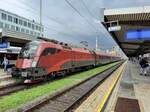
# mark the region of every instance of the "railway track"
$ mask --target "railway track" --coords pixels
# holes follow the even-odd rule
[[[115,70],[123,63],[120,63],[104,71],[103,72],[96,75],[76,85],[75,86],[68,89],[56,95],[51,98],[46,100],[46,101],[41,102],[36,105],[30,107],[23,110],[21,111],[24,112],[56,112],[71,112],[77,107],[78,107],[81,102],[93,91]]]
[[[3,96],[8,95],[14,92],[16,92],[20,90],[22,90],[28,87],[25,85],[20,84],[22,85],[19,84],[13,84],[15,85],[8,86],[4,88],[1,88],[0,91],[0,97]]]
[[[9,85],[4,87],[0,88],[0,97],[8,95],[12,93],[16,93],[14,92],[20,91],[24,89],[29,89],[33,87],[39,86],[47,83],[51,83],[51,82],[59,80],[65,77],[67,77],[67,75],[66,76],[62,77],[58,77],[58,78],[53,80],[53,79],[50,80],[46,82],[40,82],[36,84],[31,85],[29,84],[30,85],[26,85],[22,83]],[[68,76],[72,76],[70,75],[68,75]]]
[[[24,89],[29,89],[33,87],[34,87],[47,83],[59,80],[68,76],[74,75],[74,73],[76,73],[84,71],[85,70],[79,70],[81,71],[77,71],[70,75],[68,75],[61,77],[57,77],[57,79],[53,80],[52,78],[50,81],[46,82],[41,82],[37,84],[31,85],[26,85],[21,83],[15,84],[10,85],[2,88],[0,88],[0,97],[8,95],[15,92],[20,91]]]

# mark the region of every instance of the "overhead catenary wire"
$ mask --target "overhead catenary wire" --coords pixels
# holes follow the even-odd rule
[[[84,19],[92,28],[94,32],[98,35],[97,32],[98,31],[94,31],[98,29],[90,22],[86,19],[86,17],[81,14],[80,11],[79,11],[67,0],[65,0],[68,5],[73,9],[83,18],[84,18]],[[99,49],[98,48],[98,37],[97,35],[96,38],[96,43],[95,50]],[[86,6],[85,3],[84,5]],[[83,1],[83,3],[84,3],[84,2]]]
[[[4,2],[9,5],[14,5],[21,9],[23,9],[28,12],[30,13],[34,13],[35,14],[36,12],[36,15],[40,15],[39,14],[35,9],[34,11],[34,8],[29,5],[25,6],[28,8],[25,8],[15,3],[11,2]],[[63,26],[64,25],[66,25],[64,23],[59,21],[55,18],[52,18],[45,14],[44,15],[47,19],[56,23]],[[50,30],[51,28],[51,30],[59,33],[59,34],[68,35],[69,35],[69,34],[56,30],[55,30],[52,28],[44,26],[44,28],[49,29]],[[23,2],[22,2],[22,3],[26,4]],[[69,27],[69,29],[70,29],[70,28]]]
[[[25,6],[27,7],[25,8],[26,7],[21,7],[21,6],[17,4],[12,2],[8,4],[12,4],[18,7],[27,11],[31,13],[34,13],[35,15],[35,13],[39,15],[39,10],[38,10],[34,8],[29,4],[27,4],[28,3],[20,0],[20,3],[21,1],[23,5],[26,4]],[[73,6],[70,2],[67,1],[69,0],[64,0],[69,3],[70,3],[70,7],[71,5],[73,9],[83,18],[84,18],[85,21],[92,27],[93,31],[97,33],[97,28],[90,22],[89,21],[84,15],[83,16],[81,12],[80,14],[80,11]],[[66,25],[65,23],[61,21],[56,18],[51,17],[44,13],[43,12],[43,16],[47,18],[49,20],[54,22],[58,24],[67,27],[65,28],[69,28],[69,31],[75,32],[69,27],[67,26]],[[55,31],[56,32],[66,35],[71,35],[67,33],[64,33],[64,30],[63,32],[56,30]],[[85,1],[81,2],[84,4],[84,8],[85,6],[87,10],[88,9],[89,14],[90,12],[90,11],[84,2]],[[50,29],[49,30],[51,29],[53,32],[54,30],[52,30],[52,28],[50,28],[52,26],[48,26],[50,27],[46,29]]]
[[[20,8],[25,10],[31,13],[35,13],[34,14],[36,13],[36,15],[39,15],[39,13],[37,9],[34,10],[34,6],[33,8],[30,4],[27,4],[27,2],[25,2],[21,0],[19,2],[23,3],[21,4],[26,4],[26,8],[22,7],[19,5],[15,3],[11,2],[6,2],[11,5],[11,4],[15,5]],[[44,15],[47,19],[60,25],[68,28],[70,32],[70,29],[73,33],[74,32],[70,27],[66,26],[66,24],[65,23],[60,21],[55,18],[48,16],[47,14],[43,13],[43,17]],[[79,15],[82,16],[82,14]],[[89,23],[89,24],[93,25],[90,23]],[[95,28],[94,32],[96,30]],[[79,11],[78,13],[80,13]],[[76,31],[75,33],[77,33]],[[84,19],[84,16],[83,17]]]
[[[67,26],[64,22],[63,22],[57,19],[50,16],[43,12],[42,11],[43,15],[44,17],[45,15],[45,17],[53,22],[54,22],[58,24],[67,28],[73,32],[76,32],[70,28],[72,27]],[[20,3],[21,1],[24,5],[25,4],[30,8],[35,11],[34,9],[31,5],[26,3],[26,2],[20,0]],[[41,1],[42,1],[43,0],[41,0]]]
[[[68,5],[73,9],[75,10],[75,12],[79,14],[90,26],[93,26],[91,27],[95,30],[94,31],[98,29],[96,28],[95,27],[95,26],[88,21],[85,16],[84,16],[79,12],[81,11],[79,11],[67,0],[65,0]]]
[[[87,6],[85,2],[83,1],[85,0],[80,0],[80,1],[86,9],[87,11],[91,16],[93,19],[94,15],[93,14]]]
[[[62,32],[57,30],[53,28],[45,26],[46,29],[54,31],[60,34],[67,35],[65,36],[70,36],[72,35],[64,32]]]

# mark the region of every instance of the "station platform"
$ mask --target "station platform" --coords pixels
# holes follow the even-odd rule
[[[150,101],[150,75],[148,76],[144,76],[140,75],[140,67],[138,63],[139,62],[135,62],[127,61],[120,67],[105,81],[78,107],[75,112],[99,112],[103,111],[104,112],[150,112],[150,105],[149,107]]]
[[[129,112],[150,112],[150,105],[149,107],[150,101],[150,75],[146,76],[140,75],[140,67],[138,63],[139,62],[134,62],[128,61],[120,79],[116,85],[109,100],[105,109],[104,112],[122,112],[120,111]]]
[[[6,71],[5,73],[3,69],[0,69],[0,88],[4,88],[3,87],[11,85],[15,83],[16,82],[13,78],[12,80],[11,74],[10,76]]]

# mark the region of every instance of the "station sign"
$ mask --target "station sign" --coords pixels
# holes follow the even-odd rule
[[[150,40],[150,29],[141,29],[139,30],[128,30],[125,35],[125,39],[128,40]]]
[[[118,26],[114,26],[108,27],[108,31],[110,32],[115,31],[120,31],[121,30],[121,26],[117,25]]]

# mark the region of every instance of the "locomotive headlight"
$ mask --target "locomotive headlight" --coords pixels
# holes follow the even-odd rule
[[[37,63],[38,62],[34,60],[32,63],[32,67],[36,67]]]

